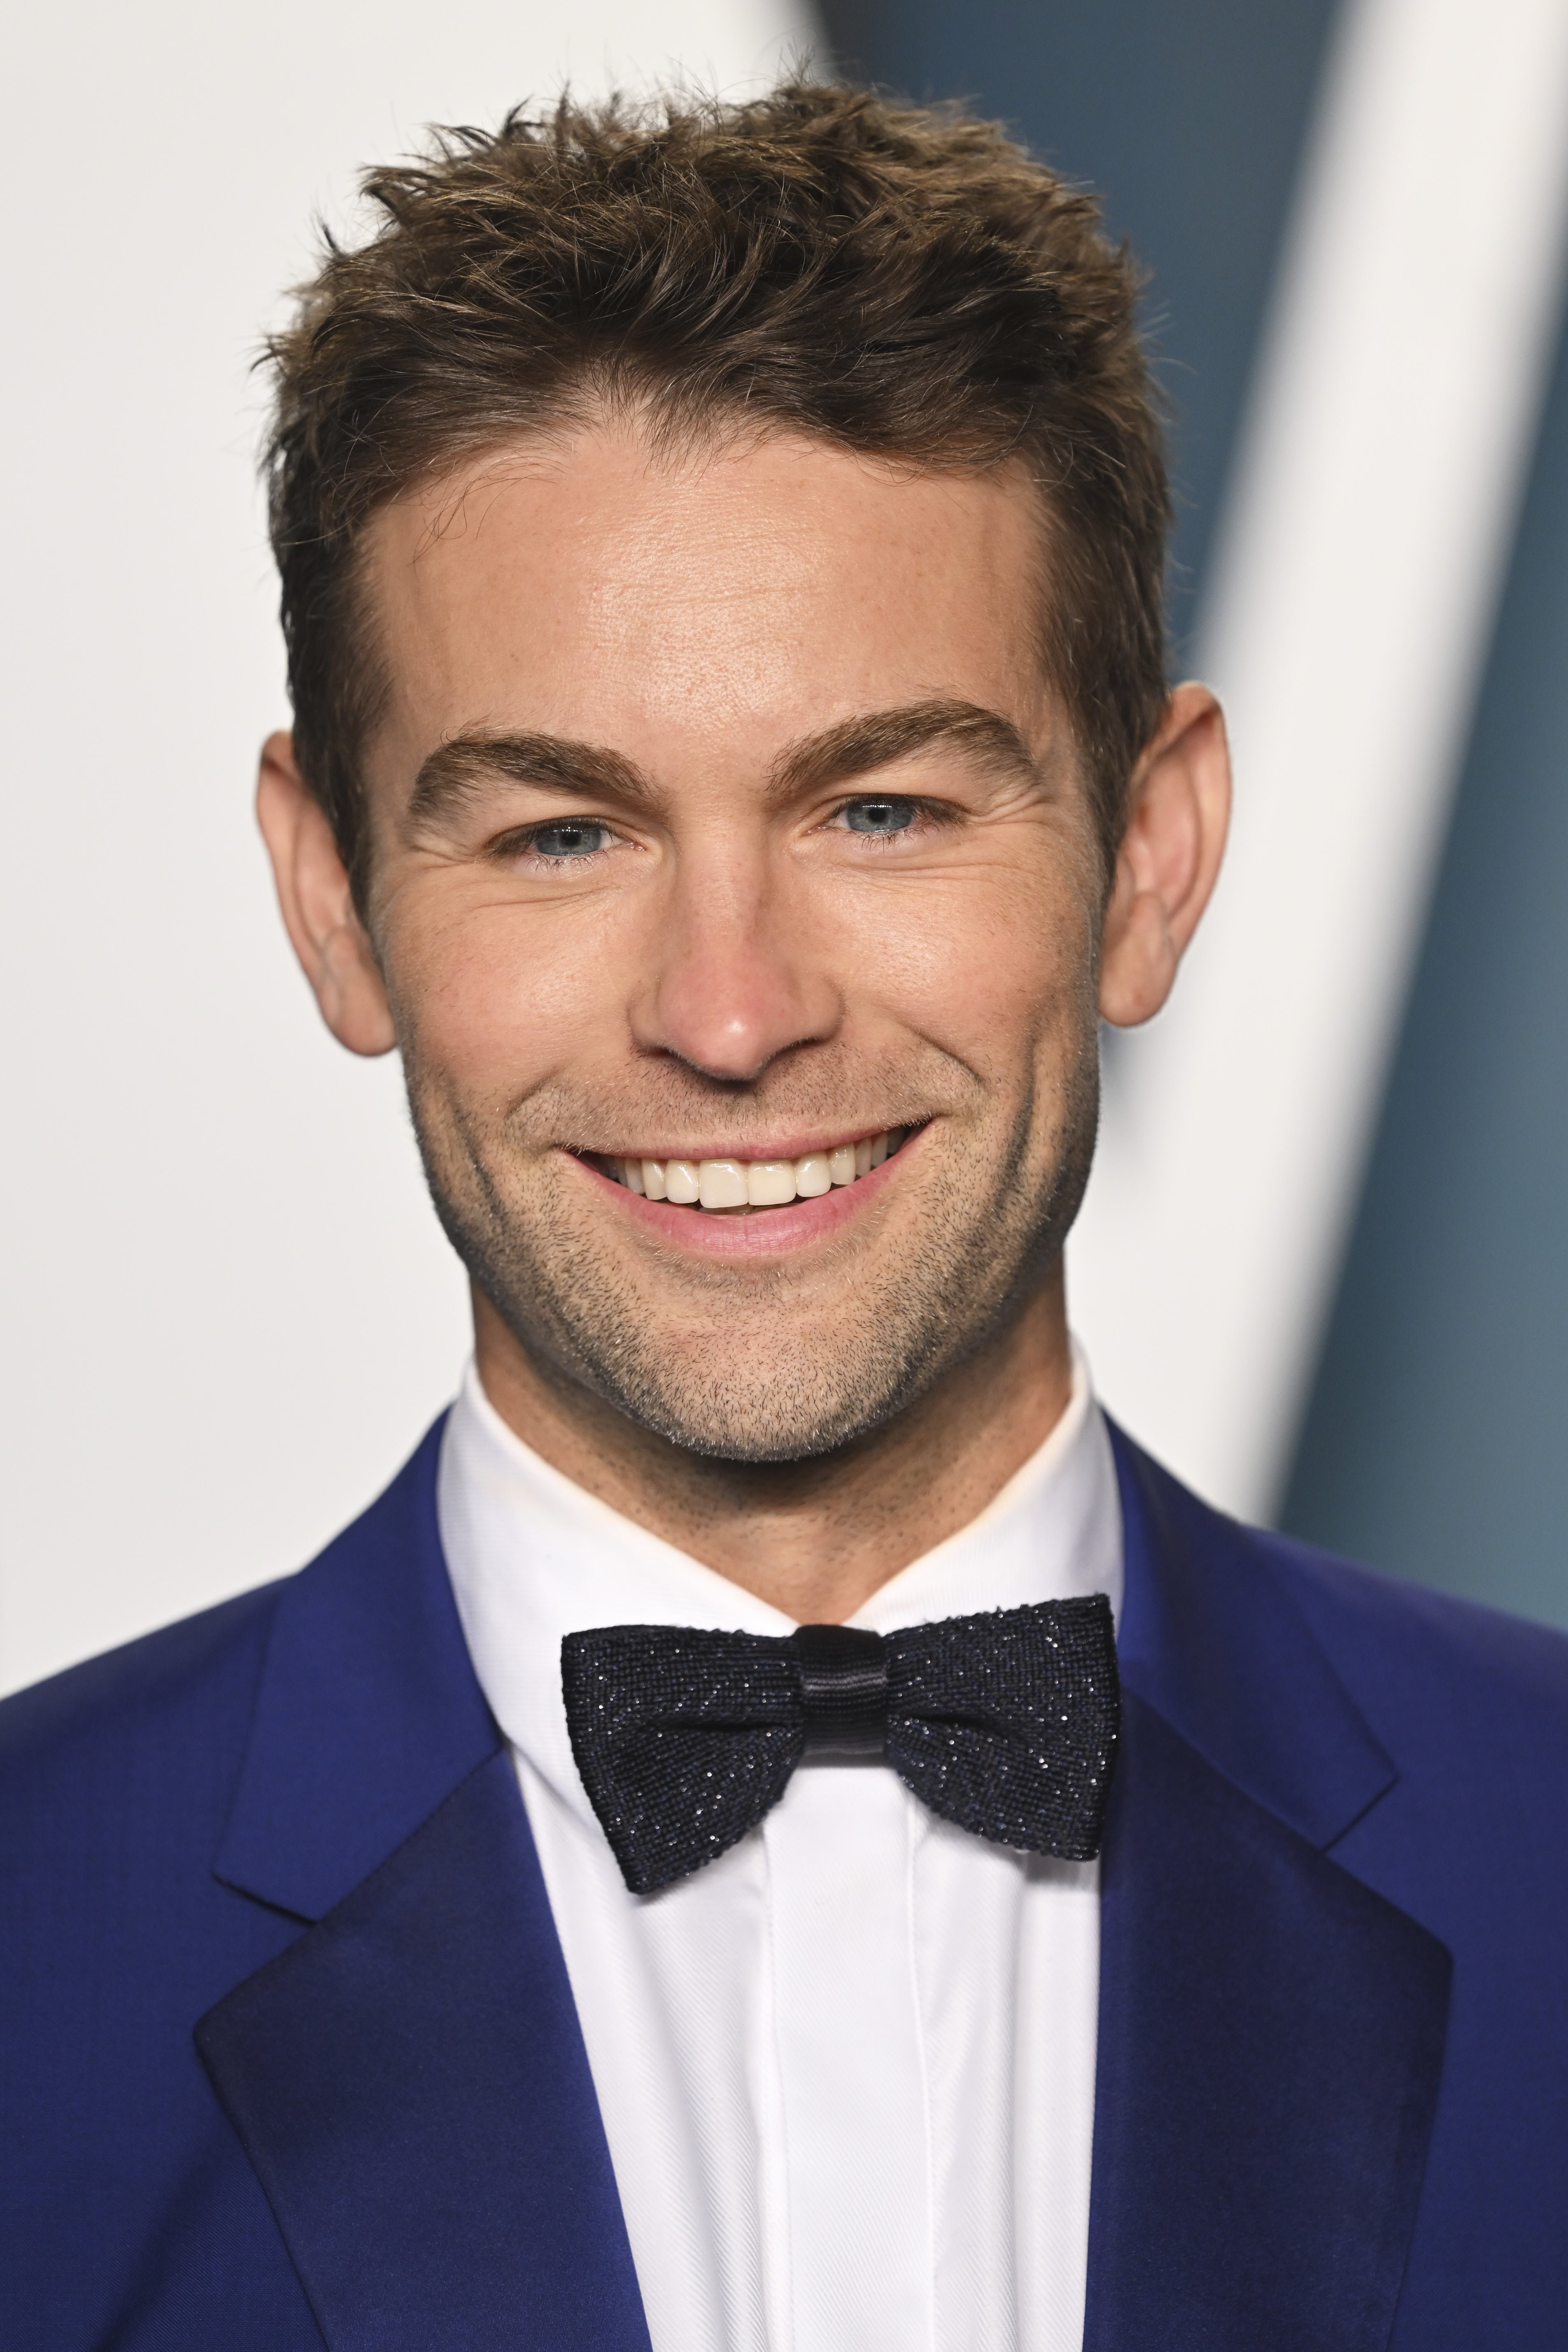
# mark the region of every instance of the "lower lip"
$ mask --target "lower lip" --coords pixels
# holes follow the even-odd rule
[[[698,1255],[721,1258],[760,1259],[783,1255],[838,1233],[878,1198],[895,1171],[917,1145],[921,1130],[908,1138],[897,1153],[847,1186],[835,1187],[830,1192],[775,1208],[756,1210],[743,1215],[711,1212],[653,1202],[605,1176],[589,1162],[568,1154],[573,1166],[646,1232]]]

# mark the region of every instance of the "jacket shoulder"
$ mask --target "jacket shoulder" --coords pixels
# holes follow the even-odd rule
[[[1568,1714],[1568,1634],[1517,1615],[1373,1570],[1284,1536],[1258,1531],[1254,1538],[1289,1583],[1320,1634],[1346,1657],[1371,1668],[1386,1669],[1401,1659],[1413,1668],[1445,1669],[1461,1665],[1468,1680],[1510,1704],[1535,1704]]]
[[[1497,1835],[1502,1821],[1511,1822],[1539,1861],[1552,1865],[1568,1822],[1568,1637],[1548,1627],[1357,1565],[1282,1536],[1258,1535],[1258,1549],[1286,1582],[1343,1684],[1389,1750],[1410,1770],[1422,1769],[1432,1788],[1448,1790],[1456,1824],[1479,1806]]]
[[[89,1796],[95,1812],[121,1802],[141,1810],[153,1796],[154,1784],[167,1782],[191,1791],[223,1776],[226,1761],[237,1768],[272,1621],[287,1579],[248,1592],[85,1662],[0,1702],[0,1815],[14,1834],[29,1815],[58,1822]]]
[[[287,1617],[296,1594],[341,1595],[368,1586],[374,1612],[387,1557],[406,1546],[410,1526],[423,1515],[434,1524],[434,1481],[444,1414],[382,1493],[299,1570],[93,1658],[0,1702],[0,1808],[19,1785],[84,1771],[98,1777],[138,1757],[184,1756],[205,1744],[241,1752],[247,1738],[256,1693],[279,1618]]]
[[[1503,1749],[1526,1745],[1540,1758],[1543,1742],[1568,1760],[1568,1635],[1510,1613],[1384,1573],[1277,1532],[1245,1525],[1207,1505],[1119,1433],[1116,1440],[1142,1491],[1192,1558],[1246,1583],[1269,1583],[1299,1611],[1340,1677],[1379,1734],[1407,1753],[1411,1744],[1477,1751],[1478,1741]]]

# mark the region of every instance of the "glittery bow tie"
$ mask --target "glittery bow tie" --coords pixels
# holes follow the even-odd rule
[[[650,1894],[726,1852],[765,1816],[808,1751],[883,1758],[931,1811],[994,1843],[1079,1861],[1098,1853],[1121,1711],[1113,1627],[1108,1599],[1096,1594],[931,1623],[886,1636],[837,1625],[804,1626],[786,1638],[630,1624],[573,1633],[562,1643],[563,1684],[572,1744],[582,1780],[630,1890]]]

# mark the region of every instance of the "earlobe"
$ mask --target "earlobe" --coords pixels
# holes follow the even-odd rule
[[[257,818],[268,849],[285,928],[328,1027],[350,1051],[375,1056],[392,1049],[397,1041],[385,990],[369,938],[354,907],[348,877],[329,821],[299,771],[289,733],[278,731],[268,739],[261,752],[257,797]]]
[[[1160,1010],[1171,992],[1184,954],[1212,893],[1223,855],[1230,810],[1230,762],[1221,707],[1208,688],[1190,682],[1173,688],[1159,729],[1140,761],[1130,789],[1128,817],[1102,931],[1100,990],[1100,1015],[1116,1026],[1136,1026]]]

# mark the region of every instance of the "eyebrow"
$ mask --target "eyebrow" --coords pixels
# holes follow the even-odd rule
[[[414,827],[435,824],[456,814],[498,778],[545,791],[584,794],[644,807],[657,799],[653,786],[633,761],[605,747],[546,734],[468,731],[448,740],[435,750],[421,765],[407,810],[407,823]]]
[[[941,745],[952,748],[1002,773],[1034,777],[1037,766],[1019,730],[998,711],[955,699],[935,699],[852,719],[789,748],[774,765],[769,797],[783,800],[800,791],[845,782]]]
[[[942,745],[1005,774],[1036,777],[1036,763],[1019,730],[1000,713],[978,705],[948,698],[934,698],[848,719],[788,747],[773,764],[766,797],[775,806],[805,791],[847,782]],[[607,747],[547,734],[466,731],[437,747],[422,764],[410,799],[406,822],[416,829],[449,819],[498,779],[554,793],[576,793],[647,811],[660,806],[664,795],[635,762]]]

